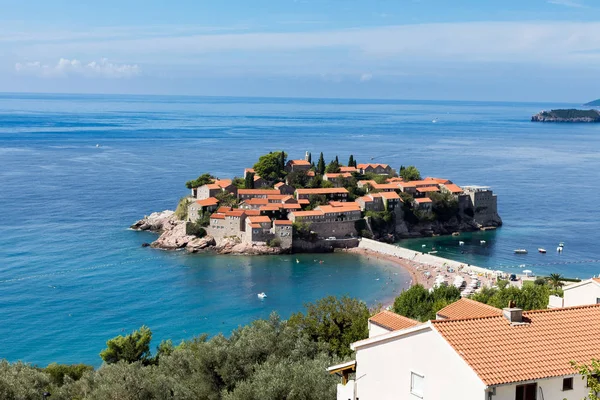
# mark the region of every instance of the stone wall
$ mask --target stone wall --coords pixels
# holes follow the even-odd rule
[[[358,247],[359,243],[359,239],[356,238],[352,239],[326,240],[318,240],[313,242],[304,240],[294,239],[292,248],[295,253],[325,253],[332,252],[336,249],[342,249]]]
[[[336,222],[314,222],[310,224],[310,230],[316,232],[319,237],[326,238],[330,237],[343,238],[351,236],[358,236],[355,227],[355,221],[338,221]]]
[[[207,233],[215,238],[217,243],[227,237],[235,236],[241,239],[242,231],[240,227],[240,218],[226,218],[224,219],[211,219],[209,227],[206,228]]]
[[[288,249],[292,247],[292,239],[293,235],[292,231],[292,225],[274,225],[273,230],[275,237],[280,240],[281,244],[281,248]]]

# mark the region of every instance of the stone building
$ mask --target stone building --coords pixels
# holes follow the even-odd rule
[[[280,242],[280,247],[283,249],[288,249],[292,247],[293,239],[292,221],[288,220],[273,220],[273,226],[272,231],[274,235]]]
[[[463,186],[464,196],[459,196],[459,209],[464,213],[466,209],[461,207],[466,207],[471,209],[473,214],[473,218],[475,222],[483,226],[496,226],[501,225],[501,220],[498,214],[497,207],[497,197],[488,186]],[[468,198],[461,201],[460,197],[466,197]]]
[[[274,188],[277,190],[282,194],[293,195],[295,191],[295,188],[283,182],[280,182],[276,184],[275,183]]]
[[[202,214],[206,212],[213,213],[218,207],[219,202],[215,197],[211,197],[201,200],[196,200],[190,203],[188,207],[188,221],[193,222],[197,221]]]
[[[344,188],[314,188],[312,189],[296,189],[295,193],[298,200],[304,199],[308,200],[311,195],[323,195],[329,200],[346,201],[348,196],[348,191]]]
[[[339,172],[341,173],[328,173],[324,174],[323,179],[323,180],[332,182],[335,188],[336,187],[343,187],[345,180],[352,177],[352,174],[348,172],[343,172],[345,173]]]
[[[214,197],[218,194],[222,192],[227,192],[236,195],[238,190],[236,186],[231,183],[233,182],[229,179],[224,179],[222,180],[217,180],[213,183],[204,185],[196,188],[196,198],[200,200],[209,198],[210,197]]]
[[[311,163],[310,163],[306,160],[289,160],[286,165],[285,167],[285,171],[289,173],[291,172],[308,171],[311,167]]]
[[[424,211],[432,211],[432,209],[433,203],[431,199],[427,197],[423,197],[421,198],[415,198],[414,201],[414,206],[418,209]]]
[[[266,198],[271,195],[275,195],[280,194],[279,190],[275,189],[239,189],[237,192],[237,196],[239,200],[245,200],[253,198]]]
[[[388,175],[393,172],[392,168],[386,164],[382,164],[377,163],[373,164],[357,164],[357,169],[361,174],[370,173],[374,173],[380,175]]]

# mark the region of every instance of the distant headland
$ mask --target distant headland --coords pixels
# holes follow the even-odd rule
[[[568,122],[581,123],[600,122],[600,111],[592,109],[588,110],[568,109],[554,109],[556,110],[542,111],[532,116],[531,121],[534,122]]]
[[[401,166],[398,173],[387,164],[377,163],[358,163],[351,154],[346,165],[341,164],[337,156],[327,164],[322,153],[315,164],[309,151],[302,159],[288,160],[285,152],[279,151],[263,155],[252,168],[246,168],[242,176],[231,179],[220,179],[207,173],[185,183],[191,194],[180,200],[176,210],[151,214],[130,227],[136,230],[146,230],[160,233],[160,237],[149,246],[164,249],[185,249],[190,252],[211,250],[221,254],[277,254],[295,252],[326,252],[338,248],[356,247],[360,237],[392,242],[400,238],[449,234],[458,235],[463,231],[493,229],[503,224],[497,212],[497,198],[488,186],[458,186],[448,179],[427,177],[423,178],[415,166]]]
[[[597,100],[594,100],[590,102],[584,104],[584,106],[590,106],[594,107],[596,106],[600,106],[600,99],[595,99]]]

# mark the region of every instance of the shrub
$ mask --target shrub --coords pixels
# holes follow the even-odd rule
[[[200,224],[196,223],[188,223],[186,227],[186,234],[196,236],[200,238],[204,237],[207,233],[205,229]]]
[[[281,241],[279,238],[275,238],[267,241],[266,243],[268,247],[281,247]]]
[[[177,219],[183,221],[187,219],[188,215],[188,208],[192,201],[189,197],[183,197],[185,198],[181,198],[177,206],[176,210],[174,214]]]

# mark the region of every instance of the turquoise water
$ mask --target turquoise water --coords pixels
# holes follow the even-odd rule
[[[351,152],[360,160],[419,166],[424,175],[446,176],[459,184],[490,184],[499,196],[499,210],[505,224],[499,231],[485,233],[487,247],[480,247],[478,233],[471,244],[459,250],[451,237],[439,252],[481,266],[532,264],[535,273],[559,272],[571,276],[591,276],[600,272],[600,265],[593,260],[599,259],[597,189],[600,185],[600,125],[549,125],[529,123],[529,116],[543,108],[566,105],[493,103],[167,97],[137,96],[0,95],[0,208],[3,228],[0,237],[0,357],[43,364],[53,361],[99,363],[98,354],[107,339],[145,324],[152,328],[157,340],[172,338],[176,341],[204,332],[225,332],[276,310],[285,317],[302,309],[302,304],[330,294],[355,296],[373,304],[389,298],[410,279],[406,274],[394,275],[395,270],[386,262],[349,255],[301,255],[299,265],[293,257],[218,257],[166,252],[139,247],[155,236],[126,229],[144,214],[173,207],[186,192],[183,182],[206,171],[221,176],[239,175],[263,153],[284,148],[294,156],[323,151],[328,161],[337,154],[344,163]],[[531,251],[525,258],[512,255],[512,249],[524,247]],[[559,256],[553,253],[558,241],[565,241],[565,253]],[[446,238],[413,240],[414,247]],[[544,256],[534,253],[541,245],[550,251]],[[261,302],[255,294],[265,291],[268,298]],[[569,260],[577,264],[551,264]]]

